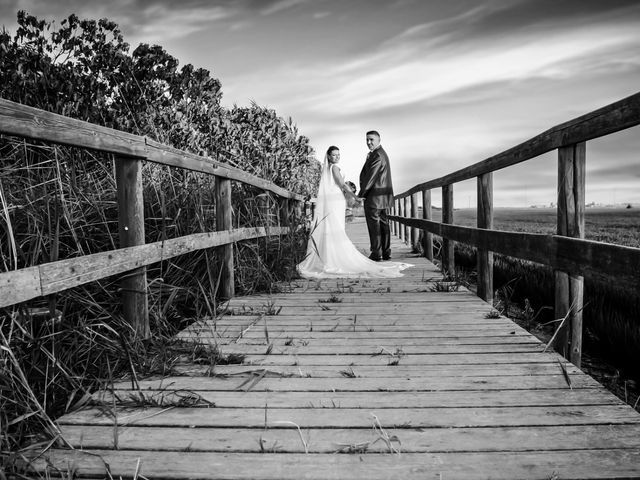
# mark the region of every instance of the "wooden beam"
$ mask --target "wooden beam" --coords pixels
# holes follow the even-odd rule
[[[640,92],[554,127],[520,144],[491,157],[442,177],[419,184],[394,197],[401,198],[426,189],[432,189],[469,179],[510,166],[520,163],[561,147],[575,144],[623,130],[640,124]]]
[[[215,176],[215,183],[216,221],[216,231],[232,230],[231,182],[229,179]],[[233,244],[226,244],[217,248],[217,261],[220,281],[218,289],[219,296],[223,299],[231,299],[234,295],[234,269],[233,248]]]
[[[115,162],[118,208],[118,218],[120,245],[122,248],[140,245],[144,245],[145,239],[143,189],[142,184],[142,166],[140,160],[123,157],[116,157]],[[125,319],[132,327],[138,337],[145,339],[150,337],[150,332],[148,312],[146,267],[141,267],[127,273],[121,280],[123,311]]]
[[[477,227],[482,229],[493,230],[493,190],[492,173],[487,173],[477,177]],[[482,249],[477,249],[477,292],[478,296],[489,304],[493,304],[493,254],[490,250]]]
[[[0,98],[0,133],[81,148],[86,148],[131,157],[141,158],[153,162],[219,176],[232,179],[270,191],[280,196],[303,201],[302,195],[291,192],[268,181],[212,159],[170,147],[145,137],[132,134],[56,114]]]
[[[40,281],[40,275],[38,266],[34,266],[18,270],[0,273],[0,307],[4,307],[16,304],[34,298],[42,296],[42,289]]]
[[[144,157],[146,153],[144,138],[139,136],[45,111],[0,98],[0,133],[76,147],[85,148],[132,157]]]
[[[277,227],[253,227],[217,232],[199,233],[138,246],[130,247],[52,262],[37,266],[0,274],[0,307],[5,307],[25,301],[65,290],[165,260],[196,251],[250,239],[285,234],[289,229]]]
[[[580,143],[558,149],[558,194],[557,231],[558,235],[575,238],[584,238],[585,220],[585,166],[586,148],[585,143]],[[569,313],[568,320],[557,337],[556,347],[557,351],[580,367],[582,350],[583,296],[583,277],[572,272],[557,270],[555,274],[555,318],[563,318]]]
[[[423,248],[425,257],[430,261],[433,261],[433,237],[432,233],[426,230],[423,230]],[[432,220],[431,190],[423,190],[422,193],[423,211],[422,218],[428,220]]]
[[[145,138],[147,151],[145,158],[149,161],[157,163],[204,173],[237,181],[271,192],[281,197],[297,200],[304,200],[304,196],[293,193],[268,181],[245,172],[242,170],[216,161],[208,157],[201,156],[188,152],[176,149],[149,139]]]
[[[452,278],[455,274],[454,245],[454,241],[447,237],[442,237],[442,245],[441,254],[443,275]],[[453,224],[453,185],[446,185],[442,187],[442,223],[447,224]]]

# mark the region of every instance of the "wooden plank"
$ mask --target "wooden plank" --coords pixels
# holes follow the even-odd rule
[[[556,357],[549,357],[550,353],[534,352],[501,352],[499,353],[484,353],[474,358],[462,353],[449,353],[445,355],[439,354],[417,353],[402,357],[400,364],[405,365],[422,365],[426,367],[437,368],[442,365],[449,365],[456,364],[463,365],[491,363],[499,370],[504,363],[533,363],[547,362]],[[353,365],[370,365],[389,366],[389,362],[397,358],[387,355],[357,355],[345,353],[336,355],[306,354],[300,354],[294,357],[279,355],[252,354],[244,356],[244,364],[258,365],[262,366],[277,365],[340,365],[344,366]],[[555,356],[555,352],[550,352]]]
[[[385,349],[393,351],[400,347],[405,355],[428,354],[470,354],[505,353],[533,353],[542,351],[545,345],[534,343],[515,343],[507,345],[501,343],[482,345],[455,345],[451,344],[419,346],[398,344],[394,342],[386,342],[382,345],[358,346],[332,346],[310,345],[274,346],[270,348],[266,345],[245,345],[239,344],[227,345],[221,348],[222,352],[226,355],[230,354],[247,355],[262,355],[268,351],[272,355],[368,355],[382,355]],[[209,343],[206,338],[200,343],[195,337],[192,342],[205,344]]]
[[[42,295],[40,272],[39,268],[37,267],[30,267],[14,271],[0,273],[0,307],[5,307],[19,303]]]
[[[351,375],[355,377],[378,378],[406,377],[423,378],[442,376],[457,376],[462,377],[485,376],[551,375],[557,375],[561,370],[557,362],[522,364],[505,364],[498,366],[494,364],[451,365],[439,365],[437,369],[425,369],[423,365],[404,365],[401,360],[397,365],[387,365],[383,367],[376,365],[346,365],[327,366],[323,365],[313,366],[288,365],[284,366],[238,365],[215,365],[213,369],[209,366],[205,366],[211,376],[220,376],[251,377],[257,375],[310,378],[342,378]],[[194,368],[192,364],[187,364],[183,367],[175,366],[181,374],[198,375],[203,375],[205,368],[198,366]],[[570,375],[583,373],[575,366],[566,362],[565,368]]]
[[[144,210],[142,175],[142,166],[140,160],[123,157],[115,157],[115,163],[117,194],[119,239],[121,248],[145,245]],[[145,265],[128,272],[120,281],[122,300],[123,314],[125,319],[137,336],[142,339],[148,339],[150,335],[147,289],[147,279]]]
[[[573,406],[578,412],[581,405],[623,405],[623,403],[603,388],[575,389],[562,388],[558,389],[476,390],[445,391],[377,392],[373,395],[369,391],[330,392],[311,392],[303,391],[281,392],[259,391],[218,391],[174,389],[172,385],[163,385],[157,389],[147,389],[143,391],[124,389],[116,389],[112,391],[100,391],[94,394],[95,401],[105,403],[107,408],[115,403],[122,407],[139,404],[144,400],[151,404],[169,406],[192,395],[204,405],[208,402],[212,403],[218,408],[264,408],[266,404],[269,409],[292,408],[328,408],[332,409],[347,408],[365,409],[390,408],[411,408],[458,407],[462,408],[477,407],[488,407]]]
[[[0,98],[0,133],[43,141],[47,141],[81,148],[85,148],[134,157],[144,158],[146,154],[144,138],[135,135],[60,115],[24,105]]]
[[[332,408],[270,409],[266,408],[182,408],[177,412],[173,409],[153,408],[140,409],[134,412],[126,410],[120,412],[112,410],[112,416],[105,416],[103,409],[80,411],[66,415],[58,424],[73,424],[110,425],[165,426],[190,426],[230,428],[292,428],[290,421],[302,428],[364,428],[372,426],[372,413],[376,415],[382,424],[391,427],[405,425],[414,428],[452,428],[563,425],[585,425],[640,424],[640,416],[627,405],[613,405],[581,406],[579,416],[574,406],[451,408],[379,408],[372,412],[365,409]]]
[[[40,267],[43,285],[43,295],[50,294],[136,268],[154,263],[197,250],[214,247],[227,243],[262,237],[269,234],[278,234],[282,231],[274,227],[267,230],[261,227],[237,229],[231,231],[200,233],[139,246],[126,248],[105,252],[44,264]]]
[[[262,453],[166,452],[159,456],[157,452],[134,450],[117,451],[111,450],[92,450],[88,451],[52,449],[34,461],[34,468],[65,472],[73,465],[75,474],[81,476],[130,477],[137,473],[148,478],[176,479],[181,478],[215,479],[298,480],[302,478],[309,480],[335,480],[348,478],[352,480],[371,480],[395,478],[429,478],[453,480],[488,478],[499,480],[548,480],[552,475],[564,480],[606,478],[636,478],[640,461],[640,450],[630,449],[524,452],[480,452],[406,453],[401,455],[379,454],[354,455],[316,454],[286,454],[266,455]]]
[[[640,92],[554,127],[520,144],[491,157],[442,177],[419,184],[394,197],[400,199],[422,190],[438,188],[469,179],[532,159],[560,147],[583,142],[629,128],[640,124]]]
[[[446,429],[440,428],[385,428],[390,437],[396,436],[402,443],[401,453],[511,451],[540,451],[625,448],[634,444],[640,433],[640,424],[614,424],[605,428],[593,425],[577,425],[518,427],[497,427]],[[60,429],[65,440],[74,446],[86,449],[113,449],[116,438],[118,450],[150,450],[155,448],[165,451],[224,452],[232,451],[293,453],[304,453],[304,447],[296,430],[280,428],[273,429],[225,428],[212,427],[189,429],[177,427],[146,427],[130,426],[117,428],[117,436],[114,436],[114,427],[63,425]],[[361,450],[368,453],[384,453],[389,451],[387,445],[380,441],[377,433],[371,427],[343,429],[305,429],[303,438],[308,438],[308,453],[335,453]]]
[[[252,387],[250,391],[291,391],[323,392],[350,391],[386,392],[399,391],[405,392],[424,391],[489,390],[518,390],[570,388],[561,372],[556,375],[538,376],[478,376],[471,378],[457,376],[426,379],[403,378],[385,379],[383,384],[376,378],[297,378],[293,377],[281,378],[264,377]],[[162,380],[139,380],[140,390],[166,388],[185,390],[210,391],[241,390],[247,388],[248,383],[245,378],[213,378],[169,377]],[[599,384],[590,377],[583,375],[570,375],[573,389],[584,388],[598,388]],[[125,389],[130,387],[130,383],[114,384],[114,388]]]
[[[636,274],[640,269],[640,248],[629,247],[581,239],[551,235],[501,231],[497,230],[487,231],[474,228],[443,224],[420,219],[408,219],[400,217],[392,217],[402,223],[410,223],[415,226],[426,229],[437,235],[448,237],[456,241],[503,254],[551,266],[559,270],[570,271],[602,281],[613,281],[626,283],[633,288],[640,288],[640,277]]]

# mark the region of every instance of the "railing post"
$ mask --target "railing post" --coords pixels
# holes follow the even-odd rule
[[[403,208],[405,218],[410,216],[409,200],[409,197],[404,197],[403,200]],[[408,225],[404,225],[403,228],[404,242],[409,244],[410,240],[410,228]]]
[[[433,262],[433,237],[432,233],[427,231],[428,230],[423,230],[423,247],[425,258]],[[431,190],[423,190],[422,193],[423,213],[422,214],[423,219],[430,220],[432,219],[431,194]]]
[[[444,275],[449,278],[453,278],[455,274],[454,249],[454,241],[444,237],[442,237],[442,267]],[[453,224],[453,184],[442,186],[442,223],[449,224]]]
[[[558,148],[558,195],[557,218],[557,235],[584,239],[585,181],[586,146],[584,141],[576,144]],[[555,318],[563,318],[570,312],[564,327],[557,337],[557,350],[566,358],[579,367],[581,363],[582,341],[583,277],[560,271],[555,271]]]
[[[395,221],[391,221],[390,227],[392,235],[396,235],[396,226],[397,222]],[[396,214],[395,199],[394,202],[390,210],[391,215],[395,216]]]
[[[398,204],[398,216],[400,217],[404,216],[403,202],[401,198],[397,200]],[[399,222],[398,227],[398,236],[403,242],[404,238],[404,226],[403,224]]]
[[[477,177],[477,227],[489,230],[493,228],[493,184],[492,179],[493,175],[490,171]],[[493,252],[478,248],[477,253],[477,295],[489,304],[493,304]]]
[[[418,238],[418,231],[416,227],[411,227],[410,231],[411,247],[413,251],[417,250]],[[417,218],[417,194],[412,194],[410,198],[411,217]]]
[[[215,176],[216,212],[216,231],[232,230],[231,182],[231,179]],[[228,244],[216,248],[217,261],[220,271],[220,275],[219,296],[223,299],[231,299],[234,295],[234,269],[233,244]]]
[[[115,156],[115,165],[117,193],[120,248],[145,245],[144,209],[142,177],[142,164],[138,159]],[[127,273],[121,281],[123,312],[125,320],[132,326],[137,337],[144,339],[150,338],[150,332],[148,312],[147,285],[146,267],[140,267]]]
[[[285,227],[290,225],[289,199],[287,198],[280,197],[278,201],[279,205],[280,222],[279,223],[280,226]]]

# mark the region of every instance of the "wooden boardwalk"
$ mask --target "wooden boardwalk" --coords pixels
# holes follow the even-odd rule
[[[227,316],[194,324],[180,335],[185,340],[218,345],[222,353],[244,359],[241,364],[209,366],[200,361],[175,366],[183,375],[139,380],[139,390],[132,390],[130,382],[113,385],[113,390],[96,394],[106,404],[69,414],[57,420],[63,436],[76,450],[51,450],[37,462],[49,461],[63,471],[90,478],[123,477],[214,479],[511,479],[640,478],[640,415],[555,353],[544,351],[545,345],[506,318],[485,318],[491,307],[463,288],[455,292],[433,291],[440,275],[435,267],[395,240],[393,258],[415,264],[401,279],[300,281],[282,288],[283,293],[236,298],[228,306]],[[353,241],[365,250],[367,229],[360,220],[348,226]]]

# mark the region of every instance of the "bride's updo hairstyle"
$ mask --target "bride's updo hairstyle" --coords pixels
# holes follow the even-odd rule
[[[329,147],[326,153],[326,157],[325,157],[329,163],[330,156],[332,152],[340,149],[336,146],[333,146],[333,145]]]

